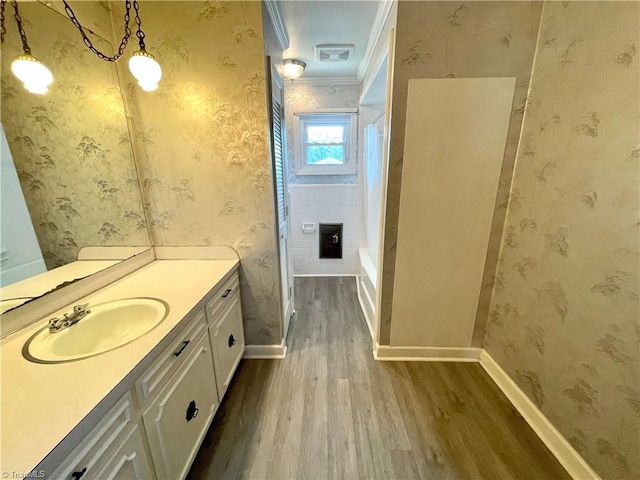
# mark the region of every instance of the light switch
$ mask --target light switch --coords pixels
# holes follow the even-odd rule
[[[304,234],[311,234],[315,233],[316,229],[316,224],[314,223],[303,223],[302,226],[302,230]]]

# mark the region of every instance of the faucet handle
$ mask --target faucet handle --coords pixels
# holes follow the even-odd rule
[[[56,317],[49,319],[48,323],[48,327],[50,332],[56,332],[60,330],[66,326],[65,324],[68,323],[66,315],[62,317]]]
[[[89,303],[86,303],[82,305],[77,305],[73,307],[73,312],[77,314],[78,313],[89,313],[88,309]]]

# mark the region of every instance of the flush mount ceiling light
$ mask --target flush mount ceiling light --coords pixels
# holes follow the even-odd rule
[[[283,75],[292,81],[300,77],[303,73],[306,66],[306,63],[300,60],[294,59],[284,59],[283,62]]]
[[[135,11],[135,22],[137,26],[136,36],[139,42],[139,50],[133,53],[129,61],[129,68],[132,74],[138,81],[138,83],[143,90],[150,91],[157,89],[158,83],[162,76],[162,71],[159,63],[155,60],[154,56],[147,52],[145,48],[145,35],[141,28],[141,21],[139,13],[139,5],[137,0],[131,1],[125,0],[124,31],[124,35],[119,46],[118,51],[115,55],[111,56],[106,55],[96,49],[79,22],[67,1],[63,0],[66,13],[81,34],[84,42],[90,50],[103,60],[112,62],[116,62],[123,54],[131,33],[129,26],[130,16],[130,11],[132,4]]]
[[[16,0],[10,0],[14,10],[14,16],[22,42],[23,54],[19,56],[12,62],[11,69],[13,73],[19,80],[23,82],[24,86],[29,92],[37,94],[44,94],[48,92],[48,87],[53,81],[53,76],[50,70],[33,56],[29,47],[25,31],[22,25],[22,19],[19,13]],[[6,33],[5,20],[5,10],[6,0],[1,0],[0,5],[0,43],[4,42],[4,37]]]

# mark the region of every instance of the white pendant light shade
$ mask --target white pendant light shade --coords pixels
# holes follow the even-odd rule
[[[145,91],[152,91],[158,89],[158,83],[162,76],[162,71],[159,64],[152,55],[143,50],[140,50],[133,53],[133,54],[129,61],[129,68],[132,74],[138,81],[139,86]]]
[[[299,78],[303,74],[306,64],[302,61],[294,59],[285,59],[283,62],[283,75],[288,79],[293,80]]]
[[[49,69],[30,54],[25,54],[17,57],[12,63],[11,68],[13,73],[19,80],[23,82],[25,89],[34,94],[46,94],[48,90],[48,86],[53,82],[53,75]]]

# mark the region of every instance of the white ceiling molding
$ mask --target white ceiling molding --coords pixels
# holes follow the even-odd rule
[[[307,109],[295,110],[293,113],[294,116],[306,115],[311,114],[326,114],[349,113],[358,113],[358,107],[339,107],[337,108],[325,108]]]
[[[363,58],[359,66],[358,73],[358,79],[361,81],[370,64],[375,48],[383,32],[383,29],[391,10],[393,3],[397,0],[381,0],[374,20],[368,41],[366,50]]]
[[[279,47],[283,51],[289,48],[290,44],[289,38],[281,16],[279,8],[275,0],[265,0],[264,2],[266,9],[275,31]]]
[[[361,81],[358,77],[313,77],[311,78],[302,78],[296,79],[293,83],[296,85],[300,84],[303,85],[322,85],[326,86],[339,85],[359,85]]]

